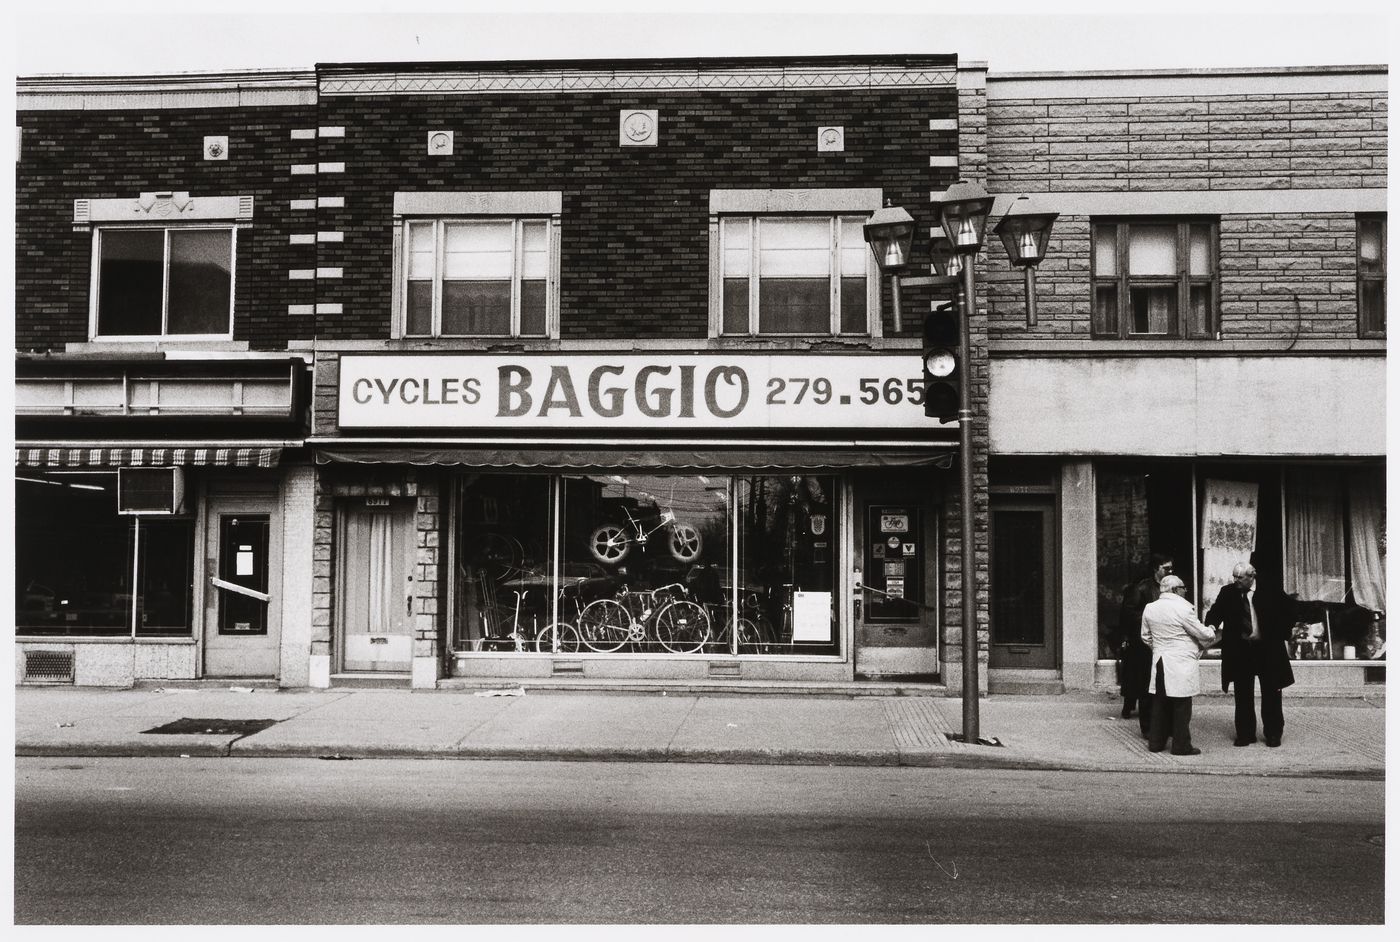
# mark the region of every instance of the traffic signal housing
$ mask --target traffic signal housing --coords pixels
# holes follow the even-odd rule
[[[923,341],[922,360],[924,387],[924,414],[945,423],[957,421],[960,405],[959,385],[962,381],[962,366],[959,360],[961,317],[958,302],[954,300],[940,305],[926,316],[923,325]]]

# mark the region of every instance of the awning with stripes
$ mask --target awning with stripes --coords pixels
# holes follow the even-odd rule
[[[64,446],[60,447],[16,447],[16,466],[42,468],[90,468],[200,466],[218,466],[272,468],[279,463],[282,451],[281,447],[218,447],[167,446],[93,447]]]

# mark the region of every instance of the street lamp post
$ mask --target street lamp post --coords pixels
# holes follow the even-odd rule
[[[896,331],[901,330],[900,284],[956,287],[961,281],[962,301],[958,359],[963,373],[958,384],[962,553],[962,669],[963,742],[979,744],[978,649],[977,643],[973,482],[971,322],[976,313],[975,259],[983,244],[987,219],[994,199],[978,184],[960,180],[949,187],[937,208],[945,236],[931,240],[931,257],[937,276],[911,276],[910,260],[914,222],[907,210],[890,206],[873,213],[864,231],[882,273],[891,275]],[[1008,213],[996,228],[1015,264],[1025,267],[1028,298],[1027,324],[1034,326],[1034,267],[1044,255],[1054,214],[1034,214],[1024,209],[1014,214]]]

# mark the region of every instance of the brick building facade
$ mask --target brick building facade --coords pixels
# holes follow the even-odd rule
[[[994,247],[986,253],[980,315],[971,321],[978,655],[992,689],[1103,683],[1097,599],[1151,537],[1194,543],[1152,515],[1141,460],[1166,460],[1179,478],[1206,457],[1269,464],[1275,506],[1289,460],[1341,460],[1368,474],[1380,468],[1384,439],[1369,429],[1291,439],[1296,426],[1260,421],[1258,440],[1223,450],[1194,423],[1158,448],[1134,408],[1103,406],[1108,389],[1151,401],[1144,360],[1173,382],[1205,363],[1237,369],[1242,398],[1317,361],[1324,371],[1384,370],[1384,340],[1358,334],[1358,221],[1384,209],[1384,70],[1000,77],[954,55],[757,60],[323,65],[309,72],[20,80],[17,244],[18,476],[46,517],[19,521],[19,658],[92,684],[156,677],[250,676],[316,687],[377,673],[426,687],[453,676],[944,682],[953,690],[963,662],[956,427],[924,418],[917,404],[919,321],[935,295],[909,290],[901,326],[858,227],[879,205],[905,205],[926,240],[942,190],[965,177],[998,194],[1029,193],[1061,213],[1040,278],[1038,325],[1026,329],[1019,276]],[[1127,259],[1140,225],[1168,216],[1209,271],[1183,273],[1186,310],[1167,316],[1181,337],[1132,335],[1132,275],[1116,322],[1096,302],[1115,276],[1094,267],[1111,226]],[[82,543],[83,514],[154,468],[174,468],[184,498],[161,515],[100,513],[82,586],[63,570],[73,546],[38,534],[69,497],[83,497],[63,518]],[[228,292],[228,311],[182,300],[189,284]],[[1096,537],[1095,518],[1131,522],[1146,538]],[[1360,387],[1332,407],[1375,411]],[[137,312],[122,295],[144,291],[155,315]],[[143,557],[142,539],[180,551]]]

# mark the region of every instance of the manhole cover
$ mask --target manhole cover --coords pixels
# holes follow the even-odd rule
[[[264,730],[279,722],[274,719],[238,719],[183,718],[145,731],[150,734],[183,734],[234,735],[247,736]]]

